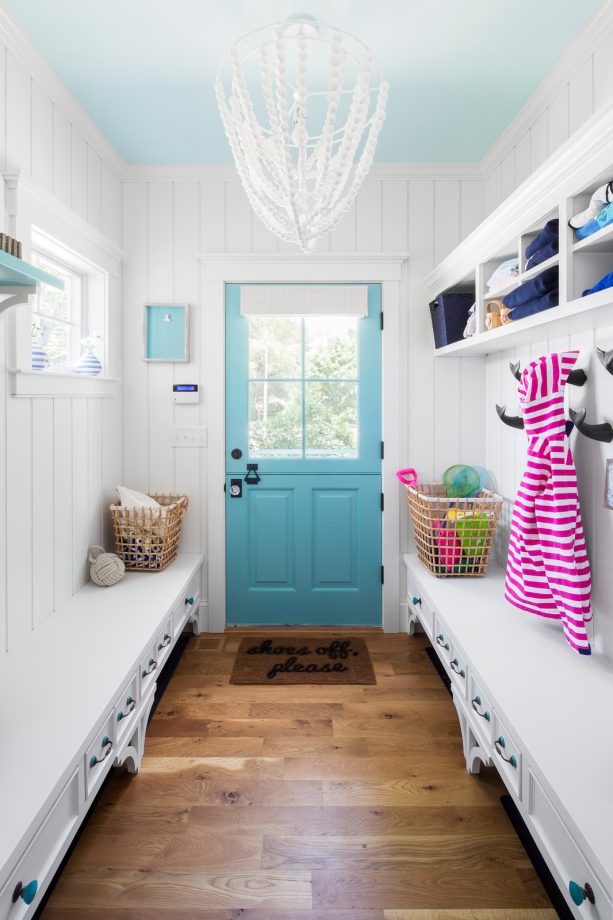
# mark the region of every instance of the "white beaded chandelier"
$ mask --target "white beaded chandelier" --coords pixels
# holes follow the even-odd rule
[[[259,29],[235,41],[220,64],[215,86],[219,109],[238,173],[254,211],[272,233],[308,253],[314,249],[316,239],[333,228],[349,209],[372,164],[378,137],[384,120],[389,86],[383,79],[379,65],[365,44],[346,31],[322,23],[304,13],[283,22]]]

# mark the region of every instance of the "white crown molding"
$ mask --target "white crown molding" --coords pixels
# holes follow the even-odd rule
[[[280,253],[202,253],[199,257],[202,263],[204,278],[208,281],[253,283],[262,282],[270,283],[272,278],[276,282],[306,283],[317,278],[321,282],[367,282],[401,281],[403,263],[410,257],[407,252],[393,253],[319,253],[308,256],[297,251]]]
[[[14,56],[26,69],[28,73],[50,97],[54,105],[62,111],[69,120],[117,177],[121,178],[124,167],[123,161],[115,149],[90,116],[73,95],[58,74],[22,32],[0,1],[0,39]]]
[[[536,170],[436,267],[426,280],[428,291],[433,296],[456,285],[474,271],[476,266],[496,257],[506,246],[563,200],[578,194],[602,177],[608,176],[613,158],[613,101],[600,109],[582,127],[581,132],[570,138]]]
[[[560,90],[572,77],[613,29],[613,0],[603,0],[603,4],[588,21],[535,90],[515,117],[507,126],[482,159],[479,165],[482,178],[487,179],[553,100]]]
[[[238,180],[236,169],[232,164],[204,164],[200,165],[125,165],[121,177],[124,182],[150,182],[161,181],[172,182],[189,181],[193,182],[206,181],[227,181]],[[480,165],[476,163],[457,164],[453,163],[395,163],[385,164],[381,163],[372,165],[365,182],[391,179],[405,181],[425,179],[450,179],[479,181],[483,178]]]
[[[125,251],[118,246],[66,204],[26,173],[14,170],[5,170],[0,172],[7,188],[7,197],[6,201],[7,213],[12,217],[17,217],[17,191],[23,191],[47,208],[59,219],[112,258],[121,262],[125,257]]]

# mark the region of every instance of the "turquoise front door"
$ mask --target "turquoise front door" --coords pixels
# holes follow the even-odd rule
[[[241,316],[241,285],[227,284],[226,289],[226,532],[227,622],[231,625],[344,625],[373,626],[381,624],[381,285],[368,285],[368,316]]]

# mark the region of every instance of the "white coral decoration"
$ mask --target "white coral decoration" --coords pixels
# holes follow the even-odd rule
[[[294,19],[260,29],[236,41],[220,64],[215,87],[219,109],[240,178],[255,213],[273,234],[307,252],[313,251],[316,240],[335,226],[351,206],[373,162],[377,140],[384,121],[389,86],[382,78],[380,69],[368,48],[354,36],[301,14]]]

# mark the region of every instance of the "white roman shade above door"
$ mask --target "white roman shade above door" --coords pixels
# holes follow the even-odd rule
[[[242,285],[240,293],[240,313],[244,316],[276,315],[309,316],[341,315],[359,317],[368,316],[368,285],[296,285]]]

